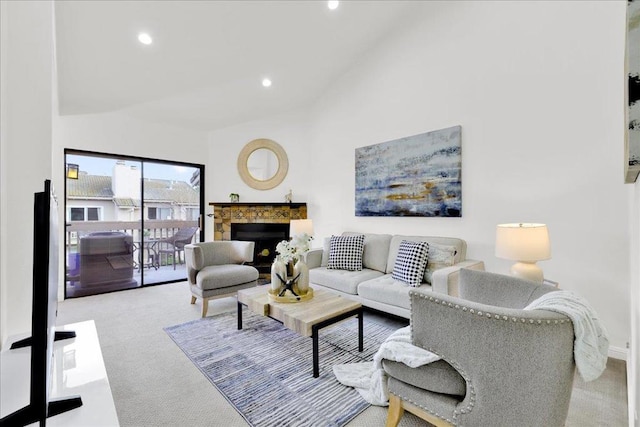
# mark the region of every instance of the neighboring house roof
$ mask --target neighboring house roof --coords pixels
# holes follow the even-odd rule
[[[140,207],[140,200],[131,198],[115,198],[112,189],[112,177],[108,176],[89,175],[85,173],[80,173],[77,179],[67,179],[67,197],[70,199],[100,199],[113,200],[118,207]],[[162,203],[178,205],[199,205],[199,192],[184,181],[178,181],[151,179],[144,179],[144,200],[148,202]]]
[[[111,184],[112,180],[110,176],[89,175],[81,173],[78,177],[78,179],[67,179],[67,197],[72,198],[93,199],[97,198],[106,199],[113,199],[112,185]]]
[[[115,204],[119,207],[140,207],[140,199],[124,198],[114,198],[113,200]]]
[[[199,192],[193,188],[187,183],[183,181],[177,181],[150,179],[144,179],[144,199],[147,201],[155,201],[159,202],[163,201],[183,205],[197,205],[199,202]]]

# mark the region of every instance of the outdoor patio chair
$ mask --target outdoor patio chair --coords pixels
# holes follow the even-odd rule
[[[172,237],[161,239],[157,243],[157,252],[161,258],[163,254],[167,256],[172,254],[172,260],[173,268],[175,271],[176,265],[176,258],[180,264],[182,262],[180,254],[184,252],[184,246],[191,243],[194,236],[198,229],[198,227],[188,227],[184,228],[180,228]]]

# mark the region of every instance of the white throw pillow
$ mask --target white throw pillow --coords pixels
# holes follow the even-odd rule
[[[424,276],[425,282],[431,285],[432,281],[432,275],[435,270],[446,267],[453,266],[455,262],[455,255],[457,254],[457,250],[455,246],[432,244],[429,247],[428,261]]]

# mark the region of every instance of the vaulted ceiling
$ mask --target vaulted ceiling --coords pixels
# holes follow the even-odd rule
[[[60,115],[69,115],[124,111],[138,118],[201,130],[210,130],[309,106],[339,77],[360,61],[384,39],[407,24],[424,3],[416,1],[343,1],[336,10],[329,10],[326,1],[59,1],[55,2],[56,28],[56,51]],[[137,39],[139,32],[146,32],[153,37],[153,44],[143,45]],[[260,82],[266,77],[272,80],[272,87],[264,88]]]

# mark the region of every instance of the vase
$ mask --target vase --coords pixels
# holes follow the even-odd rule
[[[271,288],[272,292],[277,293],[280,289],[283,284],[278,275],[283,279],[287,281],[287,267],[285,263],[281,260],[276,258],[273,263],[271,267]]]
[[[301,256],[295,264],[294,267],[293,277],[299,276],[297,280],[297,285],[299,292],[303,295],[307,293],[309,288],[309,268]]]

